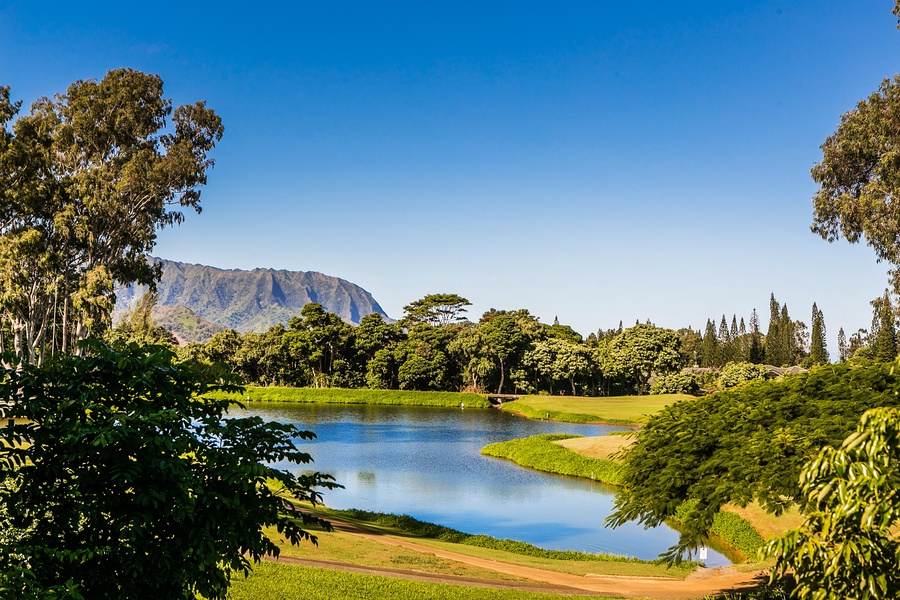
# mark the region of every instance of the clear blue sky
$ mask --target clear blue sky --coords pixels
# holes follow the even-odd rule
[[[456,292],[471,299],[475,318],[484,310],[527,308],[547,323],[557,316],[583,333],[649,318],[660,326],[703,326],[708,317],[745,316],[757,307],[765,330],[770,292],[788,303],[792,317],[809,322],[813,300],[823,310],[833,356],[837,330],[869,327],[871,300],[886,288],[886,269],[866,246],[830,245],[809,231],[814,186],[808,171],[821,156],[819,146],[847,111],[900,68],[900,38],[889,0],[716,2],[448,3],[409,3],[47,2],[8,0],[0,4],[0,82],[26,103],[122,66],[159,74],[175,104],[204,99],[222,116],[226,128],[203,198],[204,212],[161,234],[156,254],[169,259],[233,268],[267,267],[318,271],[348,279],[369,290],[392,317],[399,317],[403,305],[430,292]]]

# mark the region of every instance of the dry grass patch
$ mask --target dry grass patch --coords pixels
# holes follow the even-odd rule
[[[732,505],[727,505],[722,509],[735,514],[746,520],[767,541],[782,535],[788,530],[800,526],[802,522],[802,516],[795,505],[778,517],[768,512],[754,502],[743,508]]]
[[[615,435],[613,436],[576,437],[553,442],[587,458],[615,460],[611,457],[621,450],[633,444],[634,440],[633,436],[629,435]]]

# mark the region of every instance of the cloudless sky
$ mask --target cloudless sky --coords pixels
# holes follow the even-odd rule
[[[849,334],[871,323],[870,300],[884,292],[887,269],[865,245],[829,244],[809,231],[815,187],[808,170],[822,157],[819,147],[847,111],[900,69],[900,36],[889,0],[781,0],[750,2],[472,2],[436,3],[122,2],[3,0],[0,4],[0,81],[26,106],[39,97],[61,92],[75,79],[101,78],[109,68],[128,67],[161,75],[175,105],[205,99],[226,125],[202,199],[203,213],[160,235],[156,256],[231,269],[265,267],[324,272],[362,285],[396,319],[406,303],[432,292],[456,292],[472,300],[472,319],[488,308],[527,309],[547,323],[556,317],[583,333],[649,319],[661,326],[702,328],[708,318],[747,317],[755,306],[765,333],[770,292],[808,325],[813,301],[824,313],[833,358],[839,326]]]

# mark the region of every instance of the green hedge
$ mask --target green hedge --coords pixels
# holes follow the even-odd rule
[[[462,404],[466,408],[489,408],[491,404],[485,395],[465,392],[446,392],[424,391],[367,389],[268,387],[247,387],[244,394],[208,394],[209,397],[220,399],[232,399],[236,401],[359,404],[422,406],[459,408]]]
[[[711,531],[729,545],[739,551],[746,559],[756,559],[759,549],[765,545],[765,541],[749,522],[736,514],[724,511],[720,511],[715,515]],[[698,505],[696,500],[690,500],[680,505],[676,512],[676,521],[679,521]]]
[[[459,544],[463,544],[522,555],[548,559],[578,561],[623,562],[649,563],[657,561],[644,561],[636,558],[606,553],[595,554],[575,551],[547,550],[524,542],[506,539],[499,539],[484,535],[474,535],[465,533],[446,527],[421,521],[407,515],[398,515],[353,509],[329,511],[336,516],[389,527],[415,536]]]
[[[522,466],[552,473],[587,478],[614,485],[620,484],[619,465],[610,460],[585,457],[553,442],[559,440],[574,438],[583,436],[565,434],[545,434],[487,445],[481,449],[482,454],[511,460]]]

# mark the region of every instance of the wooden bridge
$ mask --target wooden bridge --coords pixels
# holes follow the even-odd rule
[[[519,399],[524,395],[516,394],[488,394],[487,399],[491,404],[493,406],[501,406],[505,402],[514,401]]]

